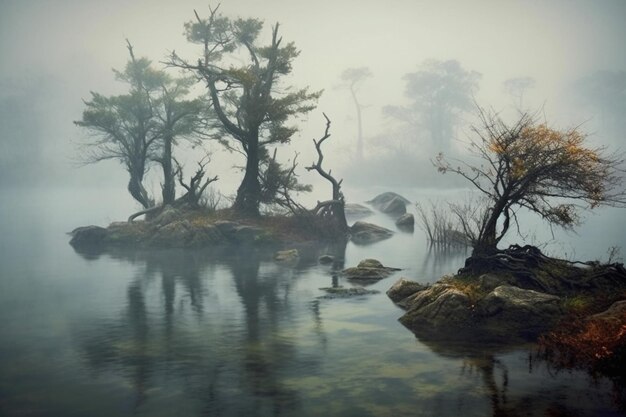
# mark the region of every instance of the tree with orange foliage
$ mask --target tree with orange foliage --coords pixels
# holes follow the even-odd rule
[[[482,160],[480,165],[473,165],[463,161],[447,160],[442,153],[435,160],[436,166],[441,173],[452,172],[462,176],[481,192],[487,200],[484,208],[471,215],[465,210],[454,210],[466,235],[471,239],[473,246],[473,257],[489,256],[498,252],[497,245],[509,229],[512,221],[517,222],[516,211],[525,208],[539,215],[550,224],[569,228],[579,223],[579,209],[584,208],[594,208],[601,205],[626,206],[626,192],[623,186],[624,160],[620,154],[610,153],[604,148],[591,148],[586,143],[587,136],[577,128],[558,130],[538,122],[536,116],[525,113],[512,125],[505,123],[498,115],[479,109],[481,126],[471,128],[477,137],[471,144],[471,151]]]

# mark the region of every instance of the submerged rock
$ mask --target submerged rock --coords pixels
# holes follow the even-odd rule
[[[357,244],[369,244],[390,238],[394,234],[391,230],[367,222],[357,221],[350,228],[351,240]]]
[[[361,287],[351,287],[347,288],[341,287],[328,287],[319,289],[326,292],[327,294],[316,298],[325,299],[349,298],[353,297],[381,293],[376,290],[369,290],[365,288]]]
[[[274,260],[278,262],[290,262],[295,261],[299,259],[299,251],[296,249],[289,249],[291,250],[277,251],[274,255]]]

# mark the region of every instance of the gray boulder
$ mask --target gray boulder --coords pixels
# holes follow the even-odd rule
[[[368,216],[374,213],[372,210],[367,207],[360,204],[348,203],[344,205],[344,212],[347,217],[357,218],[364,217]]]
[[[387,192],[380,194],[373,199],[367,202],[376,208],[380,210],[382,206],[388,203],[397,198],[400,201],[404,203],[404,205],[410,204],[409,200],[396,193],[392,192]]]
[[[550,328],[562,314],[560,298],[556,296],[508,285],[500,285],[476,303],[476,310],[484,322],[486,327],[494,333],[505,334],[516,334],[523,337],[531,338]]]
[[[405,213],[396,220],[395,223],[400,229],[409,229],[413,230],[415,222],[414,215],[410,213]]]
[[[472,303],[468,295],[456,288],[450,285],[442,283],[437,283],[406,298],[405,305],[408,311],[400,319],[401,323],[413,330],[425,327],[443,331],[455,331],[466,326],[470,320],[472,309]]]
[[[427,288],[426,286],[413,281],[411,281],[405,278],[401,278],[393,284],[386,293],[389,298],[395,303],[399,302],[414,294]]]
[[[522,289],[511,285],[501,285],[476,299],[477,295],[468,294],[463,289],[445,282],[440,282],[412,294],[396,303],[408,311],[399,320],[406,326],[415,332],[433,332],[442,338],[460,338],[471,337],[487,339],[529,340],[535,338],[542,332],[551,328],[562,315],[559,297],[535,291]],[[394,290],[398,292],[408,283],[396,283]],[[493,276],[483,276],[483,281],[493,279]],[[402,296],[391,293],[396,299]]]
[[[394,235],[392,231],[383,227],[372,224],[367,222],[357,221],[350,228],[351,240],[357,244],[371,244],[388,238]]]
[[[378,260],[372,259],[363,260],[355,267],[345,269],[341,272],[347,279],[367,283],[373,283],[388,277],[394,272],[401,270],[397,268],[385,267]]]
[[[398,197],[394,197],[393,199],[377,207],[381,212],[394,216],[400,216],[406,213],[406,204],[403,198]]]

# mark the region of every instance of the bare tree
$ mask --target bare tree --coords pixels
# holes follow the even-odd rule
[[[312,139],[318,155],[317,161],[305,168],[309,171],[314,170],[332,184],[332,199],[324,201],[318,202],[313,212],[318,215],[333,222],[341,233],[347,233],[348,227],[345,215],[345,200],[341,188],[342,180],[337,181],[332,175],[332,170],[327,171],[321,166],[324,158],[321,147],[324,142],[331,136],[330,131],[331,120],[323,113],[326,123],[325,134],[318,140]]]
[[[478,219],[472,256],[488,256],[497,252],[497,245],[510,228],[512,220],[517,222],[516,210],[524,208],[539,215],[552,226],[572,227],[579,222],[579,209],[584,208],[594,208],[600,205],[626,206],[626,192],[623,186],[624,160],[621,155],[608,153],[605,148],[589,148],[585,142],[586,136],[576,128],[565,130],[556,130],[538,122],[532,114],[523,114],[513,125],[508,125],[498,115],[480,110],[481,126],[472,128],[477,138],[471,143],[471,150],[483,161],[479,166],[458,160],[450,161],[440,154],[434,162],[441,173],[452,172],[466,179],[487,198],[488,203],[483,214],[473,216]]]

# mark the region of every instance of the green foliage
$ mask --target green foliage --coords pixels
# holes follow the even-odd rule
[[[203,117],[206,113],[206,104],[197,99],[186,99],[194,80],[181,78],[174,79],[164,72],[153,67],[151,61],[145,58],[136,58],[129,42],[128,47],[130,58],[123,71],[114,70],[116,79],[129,85],[127,94],[108,97],[91,91],[91,100],[85,101],[86,106],[81,119],[74,124],[84,128],[92,134],[93,139],[86,144],[87,148],[84,158],[88,164],[108,159],[118,159],[130,174],[129,190],[132,196],[145,207],[152,205],[154,201],[148,195],[142,183],[144,176],[152,162],[156,161],[167,167],[164,181],[170,189],[173,198],[172,144],[180,137],[191,135],[203,121]]]
[[[212,135],[227,147],[243,153],[247,158],[246,171],[235,202],[235,208],[247,214],[258,214],[258,205],[267,198],[267,189],[261,193],[259,166],[266,163],[264,175],[272,175],[274,168],[263,160],[264,150],[267,145],[288,143],[298,130],[297,126],[288,124],[290,121],[313,110],[321,92],[309,92],[307,88],[294,90],[282,84],[282,79],[292,71],[292,61],[300,54],[293,43],[284,44],[278,34],[278,23],[272,29],[271,43],[264,45],[258,43],[263,30],[263,22],[257,19],[231,19],[222,15],[215,9],[210,9],[209,18],[202,18],[196,13],[196,19],[185,24],[187,39],[191,42],[202,46],[199,59],[189,62],[172,53],[170,63],[188,71],[204,81],[208,89],[212,106],[216,116],[211,122]],[[242,63],[242,54],[248,57]]]

